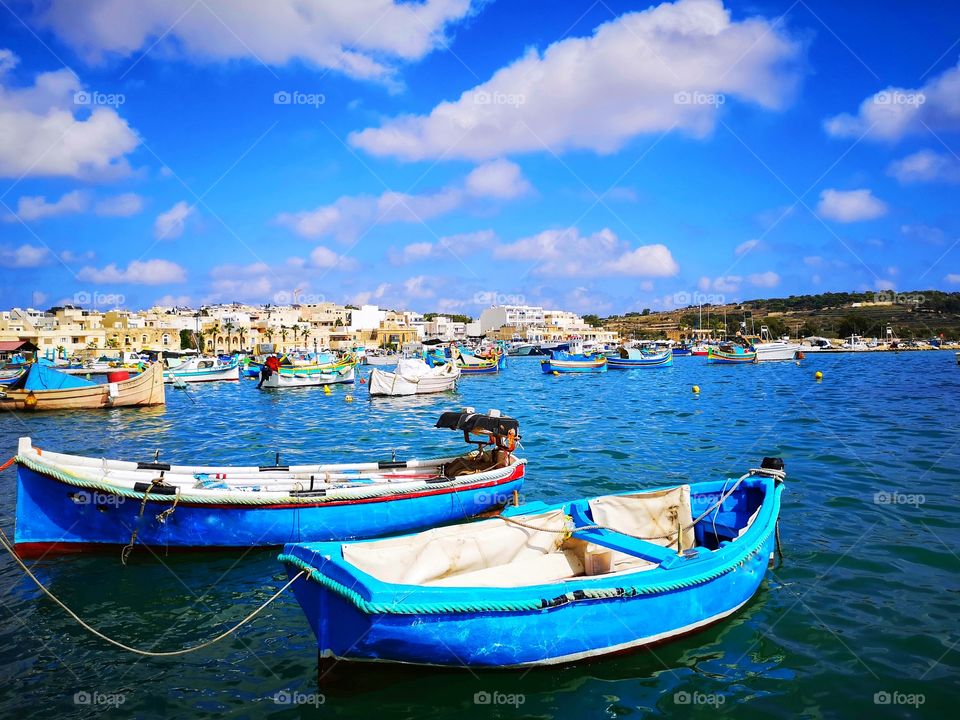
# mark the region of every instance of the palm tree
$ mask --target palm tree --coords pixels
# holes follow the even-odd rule
[[[116,336],[109,338],[106,342],[106,347],[110,349],[116,349],[119,347],[119,343],[117,337]]]
[[[232,350],[232,336],[234,328],[234,324],[228,320],[224,325],[225,330],[227,335],[227,348],[228,352]]]
[[[304,344],[304,348],[307,349],[308,347],[308,339],[312,333],[309,328],[306,327],[302,329],[301,339],[302,338]]]
[[[269,326],[263,333],[267,338],[268,342],[272,344],[274,333],[273,329]]]
[[[289,329],[285,326],[281,325],[280,330],[280,335],[282,343],[283,350],[286,350],[286,342],[287,334]]]
[[[246,335],[246,329],[242,327],[238,328],[238,334],[237,332],[240,349],[246,349],[245,343]]]
[[[299,347],[297,344],[298,337],[300,337],[300,328],[298,325],[294,325],[291,329],[292,329],[294,345],[297,347]]]

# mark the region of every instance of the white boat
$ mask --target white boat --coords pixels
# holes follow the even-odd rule
[[[369,391],[371,396],[404,396],[436,393],[455,390],[457,381],[460,376],[460,369],[454,362],[431,367],[421,359],[401,359],[398,364],[396,371],[392,373],[377,369],[372,370],[369,380]]]
[[[795,359],[797,352],[801,350],[802,346],[798,343],[789,342],[789,338],[785,337],[778,340],[772,338],[767,326],[761,326],[760,333],[760,342],[754,343],[754,347],[757,353],[757,362],[770,361],[778,361],[791,360]]]
[[[805,343],[800,348],[805,352],[812,352],[829,351],[833,349],[832,343],[827,338],[816,336],[812,336],[805,339]]]
[[[866,351],[870,349],[861,336],[853,335],[843,343],[842,348],[843,350],[852,351]]]
[[[234,358],[227,364],[214,357],[198,356],[184,361],[164,371],[164,382],[168,384],[207,382],[218,381],[240,381],[239,359]]]
[[[371,366],[386,366],[397,365],[402,356],[393,353],[387,354],[376,354],[369,352],[367,352],[364,357],[364,364]]]
[[[286,367],[280,372],[274,372],[263,383],[262,388],[286,388],[311,387],[343,383],[351,383],[355,381],[353,362],[347,364],[333,365],[328,369],[320,370],[299,370],[295,367],[291,368]]]

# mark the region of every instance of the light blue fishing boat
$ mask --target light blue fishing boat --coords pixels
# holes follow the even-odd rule
[[[773,555],[784,473],[781,459],[765,458],[761,467],[736,478],[618,494],[554,505],[532,503],[511,508],[496,518],[430,530],[419,534],[358,543],[311,543],[287,545],[280,559],[296,579],[292,588],[317,638],[321,668],[337,661],[386,661],[435,666],[505,668],[557,664],[639,648],[687,634],[728,617],[749,602],[758,589]]]
[[[669,348],[659,353],[648,353],[636,348],[621,348],[617,358],[608,356],[608,368],[613,369],[622,369],[626,370],[637,368],[668,367],[673,365],[673,354]]]
[[[280,463],[279,453],[271,466],[183,466],[158,461],[134,462],[62,454],[33,446],[29,438],[21,438],[17,456],[16,550],[22,557],[144,544],[163,549],[280,546],[291,542],[373,537],[462,520],[504,505],[523,484],[525,460],[512,455],[519,437],[517,421],[494,412],[483,414],[470,411],[443,414],[436,426],[464,432],[464,439],[478,447],[470,453],[440,458],[288,466]]]

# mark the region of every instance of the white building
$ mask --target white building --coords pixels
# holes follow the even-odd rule
[[[547,328],[568,332],[574,332],[587,330],[591,329],[584,322],[580,316],[573,312],[558,310],[544,310],[544,323]]]
[[[542,307],[521,305],[504,305],[502,306],[493,306],[484,310],[480,316],[479,322],[482,333],[499,329],[507,325],[520,328],[531,327],[542,327],[544,323],[544,311]]]
[[[350,331],[369,330],[374,330],[379,329],[380,325],[386,318],[387,314],[385,310],[380,310],[377,305],[364,305],[358,309],[351,312]]]

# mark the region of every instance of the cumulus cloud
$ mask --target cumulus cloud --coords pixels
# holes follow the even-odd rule
[[[921,87],[912,89],[891,86],[863,100],[856,114],[843,113],[825,121],[826,133],[836,137],[866,137],[873,140],[896,141],[907,135],[932,131],[954,131],[960,128],[960,103],[956,102],[960,94],[960,64],[938,75]]]
[[[952,273],[945,276],[944,280],[948,283],[953,284],[960,284],[960,273]]]
[[[26,196],[19,198],[15,214],[6,216],[6,220],[11,222],[19,220],[28,221],[39,220],[45,218],[84,212],[88,206],[89,198],[87,194],[82,191],[73,191],[65,194],[55,201],[48,202],[45,196]]]
[[[728,275],[716,277],[712,279],[705,276],[700,278],[698,282],[698,289],[703,292],[708,292],[713,291],[719,293],[734,293],[738,291],[743,280],[742,276]]]
[[[39,267],[48,263],[53,255],[46,247],[23,244],[17,247],[7,248],[0,248],[0,266],[7,268],[30,268]]]
[[[359,266],[352,257],[337,254],[325,247],[319,246],[307,257],[289,257],[284,261],[273,265],[260,261],[243,265],[230,263],[213,267],[210,271],[209,294],[204,298],[204,302],[232,302],[236,301],[262,303],[266,302],[283,305],[293,302],[320,302],[325,297],[312,289],[324,274],[316,271],[336,268],[338,272],[355,270]]]
[[[442,237],[436,242],[423,241],[408,244],[400,249],[392,248],[388,254],[392,264],[400,265],[427,260],[447,260],[459,257],[469,256],[474,253],[487,251],[497,241],[497,234],[492,230],[485,230]]]
[[[757,287],[771,288],[779,285],[781,278],[776,272],[770,271],[752,274],[748,276],[748,281],[753,285]]]
[[[948,182],[960,182],[960,160],[953,156],[934,152],[929,150],[922,150],[891,163],[886,172],[902,183],[927,182],[943,181]]]
[[[160,240],[177,238],[183,234],[187,219],[195,213],[195,208],[191,206],[185,201],[179,201],[168,210],[158,215],[154,223],[154,237]]]
[[[129,263],[126,268],[121,268],[112,263],[100,269],[90,266],[82,268],[77,274],[78,279],[101,284],[130,284],[157,285],[177,283],[182,283],[186,281],[186,273],[183,267],[173,262],[160,259],[155,259],[144,261],[136,260]]]
[[[129,217],[137,214],[144,208],[144,200],[140,195],[130,192],[102,199],[96,205],[94,210],[97,215],[112,217]]]
[[[322,246],[318,246],[310,253],[309,263],[311,267],[322,269],[329,269],[336,268],[340,270],[346,271],[355,270],[358,266],[357,262],[354,258],[344,255],[338,254],[327,248]]]
[[[738,256],[742,255],[754,249],[759,244],[759,240],[755,239],[751,239],[744,242],[738,245],[735,249],[735,254]]]
[[[869,189],[860,189],[848,191],[843,191],[832,189],[825,189],[821,194],[817,209],[818,214],[825,218],[845,223],[874,219],[885,215],[888,210],[887,204],[875,197]]]
[[[298,59],[323,68],[335,69],[355,78],[384,79],[392,76],[396,62],[417,60],[444,43],[447,28],[471,12],[471,0],[429,0],[413,3],[384,0],[352,0],[346,3],[305,3],[300,0],[275,0],[271,2],[212,0],[196,3],[191,0],[140,0],[134,4],[111,0],[50,0],[38,21],[92,63],[109,55],[132,56],[146,50],[203,62],[219,62],[237,59],[248,59],[272,65],[283,65]]]
[[[477,166],[461,183],[431,193],[415,194],[387,191],[378,196],[363,195],[342,196],[332,203],[307,211],[278,214],[276,222],[309,239],[331,236],[341,241],[348,242],[360,236],[375,225],[394,223],[418,223],[446,214],[463,207],[472,200],[490,199],[510,199],[530,191],[531,187],[516,164],[502,159]]]
[[[406,115],[387,120],[383,125],[351,134],[350,143],[371,153],[413,160],[443,157],[456,157],[481,160],[524,151],[587,149],[602,153],[614,152],[635,136],[678,129],[701,138],[713,129],[721,105],[736,98],[769,109],[782,109],[794,89],[800,46],[769,21],[757,17],[734,22],[720,0],[679,0],[639,12],[627,13],[598,27],[591,36],[564,39],[551,44],[542,53],[532,47],[519,59],[495,72],[489,80],[464,92],[458,99],[440,103],[427,115]]]
[[[18,57],[8,50],[0,50],[0,127],[0,176],[16,177],[31,176],[58,176],[81,177],[114,176],[130,172],[125,156],[139,145],[139,139],[124,120],[112,108],[98,107],[83,118],[80,113],[86,106],[75,102],[76,94],[82,91],[81,83],[72,71],[66,69],[38,74],[32,86],[12,87],[7,72],[18,63]]]
[[[620,240],[608,227],[589,235],[582,235],[576,227],[560,230],[548,230],[512,243],[497,245],[492,254],[499,259],[532,261],[536,263],[533,273],[546,276],[575,277],[609,276],[620,275],[626,276],[663,277],[675,275],[679,271],[679,267],[668,248],[662,244],[651,244],[633,248],[627,243]]]

